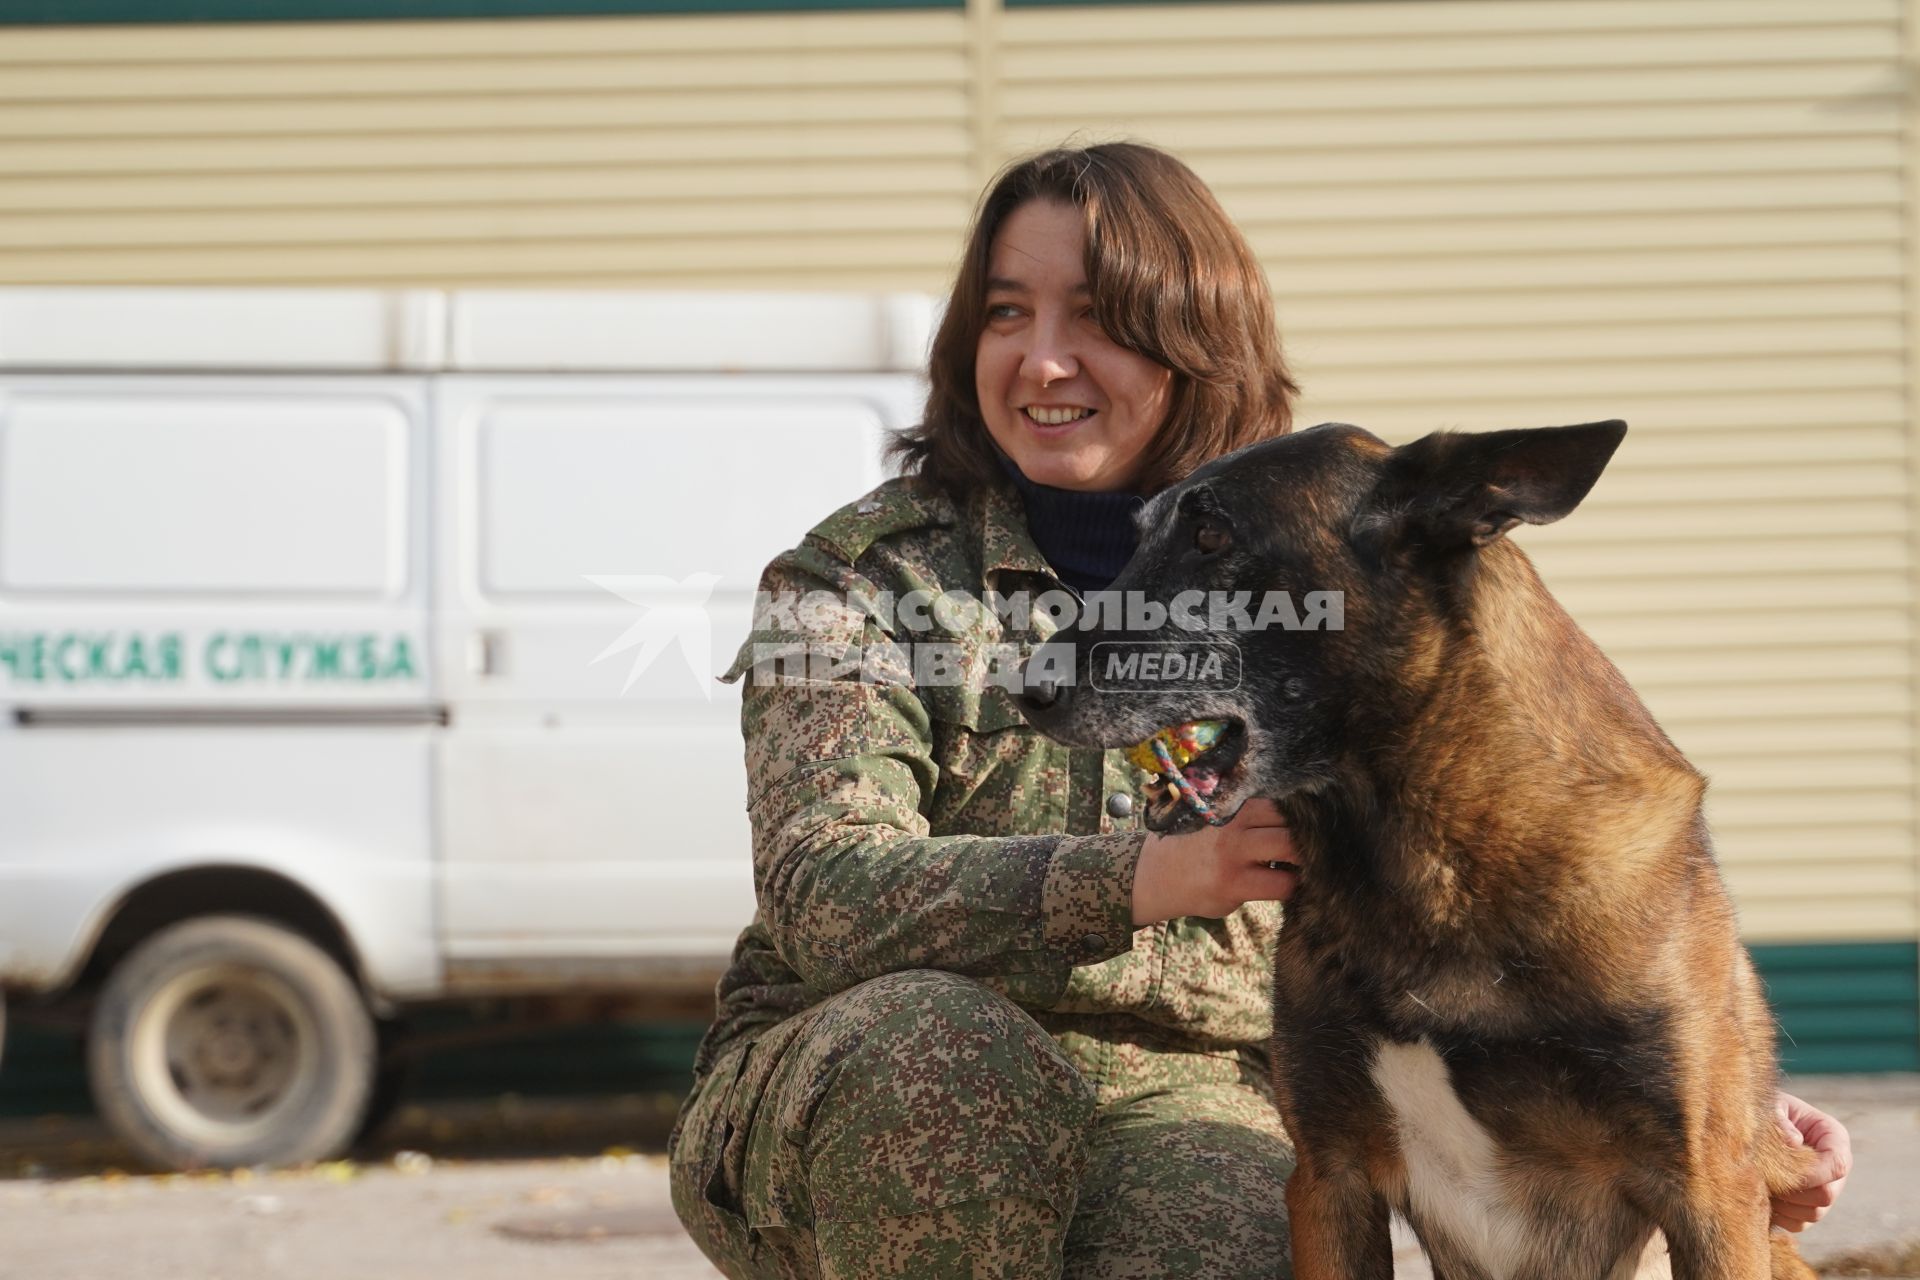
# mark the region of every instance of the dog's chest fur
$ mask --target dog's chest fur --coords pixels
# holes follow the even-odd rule
[[[1473,1259],[1488,1276],[1500,1280],[1513,1276],[1530,1259],[1529,1238],[1536,1234],[1529,1214],[1508,1195],[1501,1154],[1493,1137],[1465,1108],[1452,1086],[1444,1060],[1424,1039],[1411,1044],[1382,1042],[1376,1046],[1371,1075],[1391,1115],[1407,1177],[1408,1212],[1424,1236],[1439,1235]]]
[[[1525,1280],[1558,1274],[1567,1263],[1564,1215],[1553,1215],[1548,1206],[1528,1197],[1519,1164],[1461,1102],[1444,1059],[1426,1039],[1410,1042],[1376,1041],[1370,1074],[1391,1119],[1405,1174],[1405,1200],[1398,1207],[1410,1218],[1430,1255],[1448,1264],[1447,1273],[1491,1280]],[[1628,1245],[1605,1280],[1652,1280],[1670,1275],[1664,1241],[1653,1239]],[[1578,1246],[1589,1269],[1601,1240],[1590,1237]]]

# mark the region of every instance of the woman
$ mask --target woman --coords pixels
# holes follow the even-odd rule
[[[1270,944],[1292,881],[1288,836],[1271,802],[1249,801],[1228,825],[1170,838],[1136,828],[1136,773],[1119,752],[1064,748],[1031,732],[987,671],[1050,634],[1062,590],[1104,588],[1132,552],[1131,509],[1208,458],[1289,428],[1291,393],[1259,264],[1211,195],[1185,165],[1149,147],[1119,144],[1045,153],[1009,168],[984,198],[932,353],[926,422],[898,445],[905,475],[825,520],[766,570],[767,602],[730,678],[752,672],[743,705],[759,913],[739,941],[671,1148],[675,1208],[700,1246],[728,1276],[1286,1276],[1283,1187],[1292,1159],[1265,1083]]]

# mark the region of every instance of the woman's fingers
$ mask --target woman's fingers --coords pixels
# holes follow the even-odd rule
[[[1772,1224],[1790,1232],[1799,1232],[1822,1219],[1827,1212],[1826,1208],[1806,1208],[1799,1206],[1783,1204],[1776,1199],[1771,1217]]]
[[[1143,924],[1185,915],[1222,918],[1247,901],[1284,901],[1298,885],[1295,849],[1284,819],[1274,801],[1257,798],[1246,801],[1223,827],[1202,826],[1181,835],[1150,834],[1135,868],[1134,923]]]
[[[1291,835],[1272,801],[1250,801],[1247,808],[1256,803],[1265,806],[1265,813],[1257,812],[1250,817],[1250,825],[1233,852],[1241,864],[1236,874],[1236,895],[1244,901],[1283,901],[1292,895],[1299,882],[1299,868]]]
[[[1825,1183],[1816,1186],[1780,1193],[1772,1198],[1776,1206],[1785,1207],[1789,1206],[1811,1210],[1828,1208],[1837,1201],[1839,1188],[1838,1183]]]
[[[1849,1133],[1839,1120],[1782,1091],[1776,1097],[1776,1114],[1783,1133],[1792,1145],[1810,1147],[1817,1157],[1804,1176],[1800,1186],[1771,1196],[1771,1217],[1774,1225],[1795,1233],[1822,1219],[1843,1190],[1852,1163]]]
[[[1263,865],[1254,869],[1256,891],[1247,894],[1247,901],[1285,901],[1290,898],[1299,885],[1299,873],[1290,867],[1280,867],[1270,868]]]

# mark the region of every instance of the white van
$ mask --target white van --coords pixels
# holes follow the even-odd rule
[[[715,682],[746,632],[759,568],[827,512],[879,482],[884,435],[917,417],[933,305],[928,297],[407,291],[0,289],[0,992],[21,1011],[86,1017],[91,1085],[101,1113],[139,1153],[160,1165],[275,1163],[325,1157],[351,1140],[379,1093],[381,1027],[409,1002],[467,996],[618,991],[701,1009],[753,902],[735,688]]]

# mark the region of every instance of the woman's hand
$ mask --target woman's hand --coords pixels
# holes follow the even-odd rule
[[[1794,1096],[1779,1091],[1776,1097],[1776,1119],[1794,1147],[1811,1146],[1818,1156],[1799,1188],[1772,1197],[1771,1224],[1795,1233],[1822,1218],[1841,1193],[1851,1168],[1850,1138],[1843,1124]]]
[[[1183,916],[1223,918],[1250,900],[1286,900],[1299,882],[1295,871],[1271,869],[1269,861],[1294,862],[1296,855],[1285,823],[1271,799],[1247,800],[1226,826],[1204,826],[1190,833],[1171,835],[1150,833],[1136,865],[1133,898],[1133,920],[1136,927]]]

